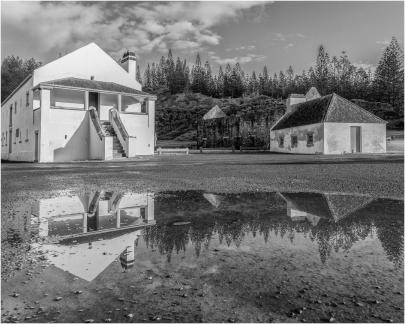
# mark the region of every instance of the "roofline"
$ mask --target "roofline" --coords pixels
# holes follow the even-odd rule
[[[351,101],[335,93],[332,93],[335,95],[352,104],[359,108],[361,110],[367,113],[367,114],[373,116],[371,117],[375,117],[380,120],[384,123],[387,124],[388,122],[379,117],[374,114],[363,108]]]
[[[97,89],[85,88],[69,86],[58,85],[47,83],[49,82],[43,82],[34,87],[33,90],[38,89],[47,89],[51,88],[51,89],[55,88],[60,89],[65,89],[83,91],[94,91],[102,93],[111,94],[123,94],[132,96],[136,96],[145,98],[149,98],[153,100],[157,100],[157,96],[150,94],[149,94],[145,92],[145,94],[137,94],[125,92],[113,91],[101,90]]]
[[[33,73],[30,74],[19,84],[5,100],[1,102],[1,106],[5,105],[10,98],[27,82],[33,75]]]

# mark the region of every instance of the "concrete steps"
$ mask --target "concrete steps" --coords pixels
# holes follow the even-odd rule
[[[101,125],[107,137],[108,136],[112,136],[113,138],[113,157],[114,159],[125,158],[126,156],[125,152],[117,136],[113,127],[109,121],[101,121]]]

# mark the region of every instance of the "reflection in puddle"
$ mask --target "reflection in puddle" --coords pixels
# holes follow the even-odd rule
[[[140,238],[150,253],[156,249],[171,263],[173,254],[192,249],[195,257],[199,257],[202,251],[209,250],[211,242],[217,239],[219,244],[242,251],[253,248],[263,242],[270,248],[281,240],[287,240],[290,245],[302,245],[308,250],[314,247],[318,252],[318,260],[325,264],[332,253],[347,252],[359,241],[379,241],[388,260],[398,267],[403,261],[403,201],[376,199],[363,195],[320,193],[289,193],[285,192],[271,193],[216,194],[197,191],[159,193],[122,193],[101,191],[83,196],[65,196],[40,200],[31,207],[31,235],[38,235],[43,241],[35,247],[48,255],[51,265],[91,282],[106,269],[116,259],[125,271],[136,264],[137,247]],[[14,231],[7,239],[17,242]],[[242,249],[241,245],[247,237],[248,241]]]
[[[15,274],[16,281],[7,282],[2,297],[12,296],[15,291],[31,303],[34,299],[49,308],[40,321],[80,322],[90,318],[103,322],[104,311],[115,312],[114,322],[127,322],[126,312],[116,313],[125,307],[134,314],[134,322],[152,320],[163,314],[170,320],[178,322],[202,321],[223,322],[238,312],[240,322],[273,321],[272,314],[279,314],[282,321],[289,321],[293,311],[298,320],[313,322],[326,321],[348,322],[403,321],[403,213],[404,205],[402,200],[378,199],[363,195],[328,193],[298,193],[284,192],[223,194],[195,191],[151,193],[127,193],[100,191],[85,195],[63,196],[40,200],[33,205],[19,206],[14,215],[2,215],[3,250],[24,254],[24,248],[32,249],[33,262]],[[57,302],[65,310],[59,319],[52,314],[56,302],[46,299],[48,295],[53,297],[63,296],[63,300]],[[201,310],[201,305],[219,305],[223,308],[212,311],[213,307]],[[11,297],[9,308],[14,308],[15,297]],[[85,307],[87,315],[75,311]],[[71,294],[77,290],[84,290],[82,295]],[[262,320],[252,316],[256,314],[266,316]],[[210,314],[225,316],[211,319]]]

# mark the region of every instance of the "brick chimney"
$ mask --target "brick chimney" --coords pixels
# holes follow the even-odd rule
[[[136,56],[134,52],[128,51],[126,52],[125,52],[120,62],[121,66],[127,71],[134,80],[136,80],[137,64],[136,60]]]
[[[306,99],[305,95],[301,94],[290,94],[286,101],[286,107],[287,105],[286,112],[291,112],[292,106],[296,104],[301,103],[306,101]]]

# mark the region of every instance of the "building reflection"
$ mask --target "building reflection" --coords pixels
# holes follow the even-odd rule
[[[218,236],[220,244],[239,246],[247,235],[261,236],[266,243],[277,237],[287,237],[293,245],[296,234],[303,234],[318,246],[320,260],[325,263],[332,252],[347,251],[357,242],[363,240],[376,234],[388,259],[398,266],[403,262],[403,201],[387,199],[374,199],[370,196],[347,194],[323,193],[267,193],[211,194],[196,191],[192,192],[175,192],[161,196],[157,196],[155,201],[157,225],[143,230],[145,243],[152,249],[156,248],[170,260],[173,253],[178,253],[192,246],[197,257],[203,250],[207,250],[214,236]],[[172,226],[173,220],[191,222],[182,226]]]
[[[135,259],[135,249],[143,228],[154,225],[154,195],[149,193],[130,193],[124,194],[111,192],[99,191],[89,195],[79,196],[65,196],[41,200],[32,208],[33,222],[36,226],[39,236],[43,238],[44,242],[52,241],[52,238],[58,238],[58,244],[46,243],[39,245],[38,249],[50,256],[49,260],[55,267],[68,272],[87,281],[92,281],[99,275],[115,260],[119,259],[124,270],[133,266]]]
[[[42,199],[32,208],[33,222],[35,222],[38,228],[39,237],[58,236],[82,236],[88,234],[93,234],[97,232],[118,231],[123,228],[141,226],[147,224],[152,225],[154,222],[154,210],[153,195],[144,193],[139,194],[135,193],[126,194],[102,191],[98,191],[92,194],[81,196],[64,196],[46,199]]]

